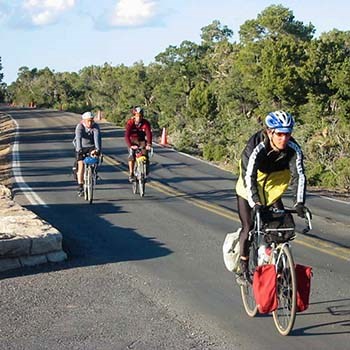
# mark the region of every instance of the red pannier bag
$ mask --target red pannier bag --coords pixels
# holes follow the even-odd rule
[[[265,265],[257,266],[253,277],[253,291],[256,303],[258,307],[258,311],[261,313],[268,313],[274,311],[278,305],[276,289],[277,279],[276,274],[275,265],[271,264],[267,264]]]
[[[297,283],[297,312],[300,312],[304,311],[308,308],[309,304],[309,299],[311,287],[312,268],[310,266],[306,266],[298,264],[296,264],[295,267]]]

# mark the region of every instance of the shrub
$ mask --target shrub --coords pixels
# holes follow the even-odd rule
[[[209,161],[220,161],[227,157],[226,156],[227,151],[225,146],[220,144],[215,144],[211,142],[208,143],[203,146],[203,158]]]

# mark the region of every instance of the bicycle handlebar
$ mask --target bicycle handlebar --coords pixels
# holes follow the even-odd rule
[[[312,215],[311,211],[307,208],[305,209],[307,209],[305,213],[305,217],[307,224],[306,228],[303,231],[304,234],[310,231],[311,229],[312,231],[312,225],[311,221],[312,219]]]
[[[306,233],[312,230],[312,214],[309,208],[305,207],[304,207],[305,209],[304,213],[305,217],[306,226],[303,231],[303,233]],[[298,212],[294,209],[284,209],[284,212],[287,213],[297,214]]]
[[[150,159],[153,155],[153,147],[149,147],[151,148],[148,150],[147,149],[146,146],[138,146],[138,147],[134,149],[137,151],[147,150],[148,151],[148,159],[149,157]]]
[[[305,220],[306,226],[301,233],[305,234],[311,230],[312,230],[312,214],[309,208],[305,207],[304,206],[305,210],[304,215],[305,213]],[[273,208],[271,209],[270,209],[273,213],[282,214],[286,213],[297,214],[297,210],[293,209],[287,209],[289,208],[281,209]],[[256,213],[257,227],[260,228],[261,226],[261,211],[257,209]]]

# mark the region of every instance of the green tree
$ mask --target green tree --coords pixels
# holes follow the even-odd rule
[[[159,83],[154,92],[155,102],[164,113],[160,117],[159,122],[161,126],[168,126],[173,130],[181,129],[187,125],[188,117],[185,112],[188,108],[188,100],[191,92],[199,81],[203,80],[201,60],[204,52],[200,46],[194,43],[187,41],[183,41],[179,47],[173,46],[168,47],[165,51],[156,56],[156,61],[159,65],[158,69],[163,78]]]
[[[313,37],[315,30],[314,26],[310,23],[304,26],[303,22],[296,21],[292,11],[280,5],[271,5],[261,12],[257,17],[257,19],[247,21],[241,26],[239,31],[241,44],[245,45],[252,42],[259,42],[264,39],[269,39],[278,40],[281,35],[289,35],[304,41],[310,41]]]
[[[301,21],[296,21],[292,12],[281,5],[272,5],[259,14],[256,20],[246,21],[240,28],[240,35],[242,46],[239,55],[238,60],[246,87],[256,92],[260,111],[264,112],[272,108],[283,108],[294,110],[301,104],[305,102],[305,97],[307,93],[302,74],[304,65],[307,60],[306,50],[314,32],[314,27],[310,24],[305,26]]]
[[[214,20],[210,25],[206,26],[201,29],[201,33],[202,45],[207,45],[212,46],[212,45],[220,42],[227,41],[233,36],[233,31],[226,26],[227,25],[222,26],[219,20]]]
[[[4,77],[4,74],[2,72],[3,68],[2,63],[2,59],[0,55],[0,81],[1,83]]]
[[[4,102],[6,94],[6,88],[7,88],[6,84],[2,82],[4,75],[2,72],[3,67],[2,64],[2,60],[0,56],[0,102]]]
[[[34,86],[34,80],[37,74],[38,70],[35,68],[31,70],[28,67],[24,66],[19,68],[18,73],[18,77],[16,81],[9,86],[9,92],[13,97],[13,101],[18,105],[27,106],[31,103],[35,101],[36,94]]]

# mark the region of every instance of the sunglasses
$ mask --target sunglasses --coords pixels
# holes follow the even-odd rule
[[[290,137],[291,135],[291,133],[276,132],[273,133],[278,137],[281,137],[285,136],[286,137]]]

